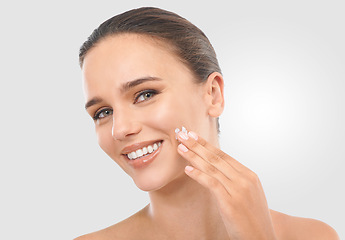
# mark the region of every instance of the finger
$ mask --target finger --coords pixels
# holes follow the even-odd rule
[[[232,166],[231,162],[226,159],[230,157],[219,149],[218,150],[218,154],[213,153],[215,150],[211,151],[213,150],[208,149],[209,147],[213,146],[205,141],[203,145],[198,142],[204,140],[195,134],[196,133],[190,132],[188,135],[182,132],[181,131],[178,135],[179,140],[189,149],[195,153],[202,158],[202,159],[210,164],[216,168],[229,178],[235,177],[238,173],[234,167]]]
[[[191,150],[195,152],[199,155],[204,159],[206,160],[206,159],[210,160],[212,165],[216,165],[216,164],[220,167],[220,171],[224,166],[218,164],[224,162],[224,161],[232,167],[239,172],[241,172],[249,169],[224,152],[217,147],[212,145],[200,136],[195,133],[190,131],[188,135],[182,132],[181,132],[177,135],[179,140],[186,146]],[[209,151],[205,151],[206,148]],[[223,160],[221,161],[218,160]]]
[[[209,190],[213,196],[214,196],[220,210],[221,211],[230,211],[232,204],[232,195],[226,189],[223,184],[216,179],[209,176],[201,171],[190,166],[186,166],[185,169],[185,173],[190,177],[196,181],[201,185]]]
[[[190,151],[182,144],[181,143],[178,147],[178,151],[180,155],[190,162],[192,166],[194,166],[198,173],[199,172],[204,173],[204,177],[203,179],[207,177],[208,176],[213,179],[217,180],[220,184],[221,183],[228,193],[230,193],[234,187],[232,183],[231,176],[228,176],[224,174],[220,171],[214,166],[205,161],[199,156],[192,151]]]
[[[224,177],[231,181],[235,178],[238,178],[239,173],[231,166],[225,161],[218,156],[214,154],[200,145],[196,143],[199,146],[191,147],[191,149],[186,147],[182,142],[178,147],[180,154],[194,166],[203,172],[220,180],[221,181],[225,181]]]
[[[226,189],[222,183],[216,179],[191,166],[186,166],[185,169],[185,173],[190,177],[206,188],[210,190],[216,197],[216,198],[220,200],[229,198],[231,195]]]

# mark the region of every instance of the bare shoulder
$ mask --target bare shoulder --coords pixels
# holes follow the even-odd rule
[[[143,237],[146,223],[143,212],[145,208],[140,211],[126,219],[120,222],[101,230],[81,236],[74,239],[75,240],[132,240],[137,239]],[[134,228],[137,231],[133,231]]]
[[[271,210],[271,214],[274,225],[277,235],[278,239],[294,239],[299,240],[299,239],[303,240],[307,239],[320,240],[338,240],[340,239],[338,235],[334,229],[325,223],[321,221],[313,219],[291,216],[275,211]]]

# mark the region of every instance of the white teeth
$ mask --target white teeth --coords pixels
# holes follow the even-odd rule
[[[127,153],[127,157],[131,160],[133,160],[135,159],[143,156],[147,154],[149,154],[156,150],[161,146],[161,142],[157,142],[159,143],[154,143],[152,147],[152,145],[150,145],[146,147],[141,148],[143,149],[139,149],[128,154]]]
[[[139,148],[136,152],[137,156],[139,157],[143,156],[143,151],[140,149]]]
[[[149,153],[152,153],[153,152],[153,148],[150,144],[147,148]]]
[[[128,158],[130,159],[134,159],[137,158],[136,152],[130,152],[132,153],[128,154]]]

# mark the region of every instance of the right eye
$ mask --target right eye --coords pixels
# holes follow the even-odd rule
[[[109,108],[106,108],[102,109],[96,112],[93,118],[95,121],[101,119],[105,118],[113,114],[113,110]]]

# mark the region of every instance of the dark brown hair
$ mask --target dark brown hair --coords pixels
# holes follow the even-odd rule
[[[214,72],[222,73],[215,52],[210,42],[204,33],[200,29],[184,18],[172,12],[152,7],[141,7],[143,8],[134,9],[115,16],[105,21],[96,29],[92,33],[80,48],[79,57],[79,63],[82,68],[84,59],[89,50],[103,39],[110,36],[123,33],[132,33],[145,35],[162,41],[172,47],[173,51],[176,55],[191,71],[194,75],[198,83],[202,83],[206,81],[209,75]],[[217,129],[219,134],[219,122],[217,118]]]
[[[79,57],[79,61],[81,68],[87,52],[101,40],[109,36],[124,33],[132,33],[141,34],[153,37],[168,43],[172,46],[174,51],[179,58],[186,64],[196,77],[199,83],[205,81],[212,72],[221,72],[215,52],[209,40],[203,32],[189,21],[174,13],[157,8],[149,7],[141,7],[143,8],[134,9],[115,16],[107,20],[96,29],[92,33],[80,48]]]

